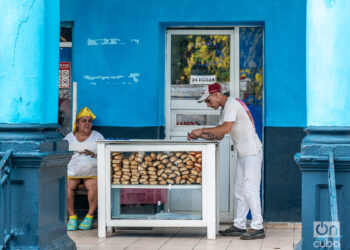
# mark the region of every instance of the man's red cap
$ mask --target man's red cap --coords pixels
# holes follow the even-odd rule
[[[217,92],[221,92],[221,85],[216,82],[212,84],[210,84],[205,88],[202,90],[200,100],[199,98],[197,102],[203,102],[207,97],[208,99],[209,95]]]

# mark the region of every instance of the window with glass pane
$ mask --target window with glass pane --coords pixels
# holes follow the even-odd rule
[[[208,79],[221,83],[224,89],[229,90],[230,74],[230,35],[171,35],[171,93],[172,99],[197,99],[200,95],[202,89],[207,83],[191,84],[191,76],[204,76]]]
[[[193,126],[215,126],[219,123],[220,117],[219,115],[196,114],[195,114],[177,114],[176,117],[176,125]]]

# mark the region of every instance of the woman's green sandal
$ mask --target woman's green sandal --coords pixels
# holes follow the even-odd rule
[[[83,221],[80,224],[78,228],[81,230],[90,230],[92,226],[93,222],[93,216],[87,214]]]
[[[74,216],[69,216],[69,220],[67,224],[67,231],[73,231],[77,230],[78,225],[77,216],[78,215],[72,215]]]

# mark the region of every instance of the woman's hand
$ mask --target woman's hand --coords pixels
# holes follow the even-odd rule
[[[86,155],[90,155],[91,157],[96,158],[97,157],[97,153],[96,155],[95,153],[91,151],[86,149],[85,151],[84,149],[84,151]]]
[[[91,151],[86,149],[87,150],[85,150],[82,152],[78,152],[79,154],[83,154],[91,156],[91,157],[96,158],[97,157],[97,153],[96,155],[95,153]]]

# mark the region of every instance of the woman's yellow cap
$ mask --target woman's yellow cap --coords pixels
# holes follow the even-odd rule
[[[93,121],[93,119],[97,118],[96,117],[88,107],[85,107],[81,109],[76,118],[76,120],[77,120],[82,117],[87,116],[91,117]],[[76,122],[74,122],[73,127],[73,134],[76,130]]]

